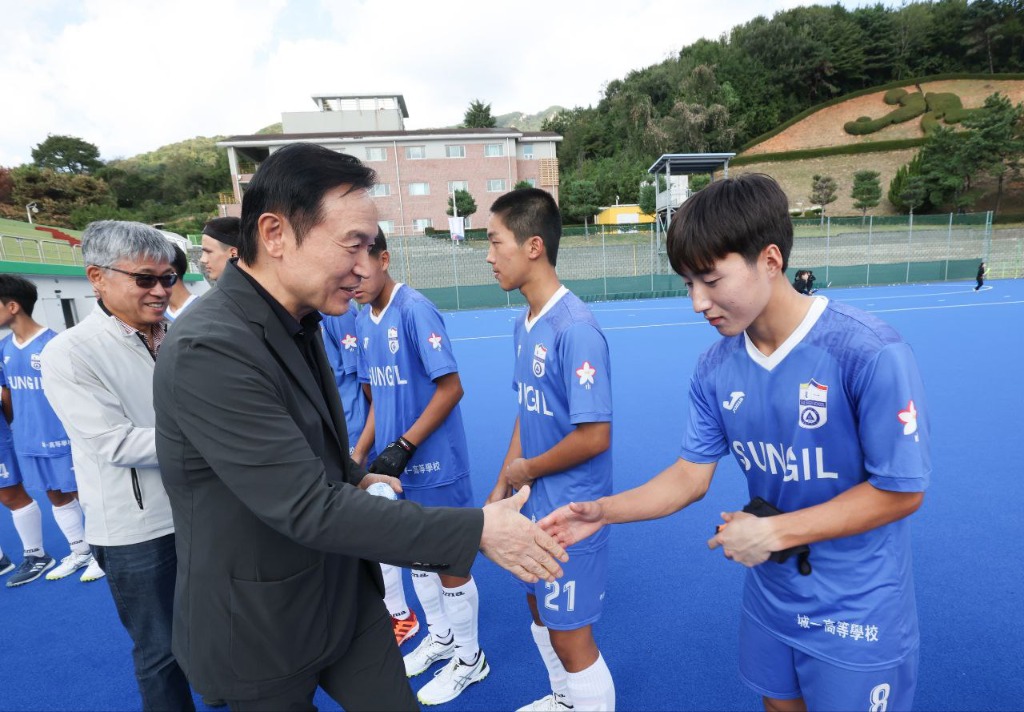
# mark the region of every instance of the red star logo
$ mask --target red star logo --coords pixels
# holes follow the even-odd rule
[[[442,337],[437,334],[432,332],[428,340],[428,341],[436,351],[441,349]]]
[[[594,378],[596,371],[587,360],[583,364],[579,369],[576,370],[576,374],[579,378],[579,384],[585,386],[594,385]]]
[[[357,340],[355,336],[351,334],[346,334],[344,338],[341,341],[341,343],[346,350],[352,350],[356,349],[357,345]]]
[[[904,425],[903,431],[904,435],[913,435],[917,430],[917,410],[913,400],[910,400],[906,409],[899,411],[898,416],[899,421]]]

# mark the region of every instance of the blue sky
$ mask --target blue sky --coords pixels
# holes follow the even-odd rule
[[[795,0],[611,0],[499,3],[462,0],[399,3],[380,0],[35,0],[0,0],[0,86],[5,87],[0,123],[0,166],[12,166],[31,161],[31,149],[50,134],[71,134],[96,144],[105,160],[135,155],[190,137],[251,133],[280,119],[281,112],[314,110],[311,95],[329,93],[392,92],[404,94],[410,115],[406,128],[425,128],[458,124],[471,99],[490,103],[494,114],[541,111],[554,103],[569,107],[597,103],[604,83],[663,60],[700,37],[716,37],[753,17],[808,3]],[[848,0],[850,7],[870,3]]]

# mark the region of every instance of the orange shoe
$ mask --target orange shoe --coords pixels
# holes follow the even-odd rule
[[[418,632],[420,627],[415,612],[410,610],[409,617],[405,619],[400,619],[392,617],[392,623],[396,641],[399,646],[405,642],[413,638]]]

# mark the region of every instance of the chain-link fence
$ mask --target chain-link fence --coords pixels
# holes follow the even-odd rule
[[[973,278],[982,259],[989,263],[991,277],[1021,276],[1024,234],[993,240],[991,213],[967,214],[794,220],[795,240],[790,260],[790,276],[800,268],[815,271],[818,286],[850,286],[948,280]],[[681,279],[671,271],[665,250],[665,234],[651,224],[565,228],[558,256],[558,272],[562,281],[584,300],[613,300],[685,295]],[[390,236],[391,276],[425,293],[442,309],[459,309],[502,306],[525,303],[518,292],[504,293],[497,285],[486,259],[487,241],[471,233],[468,239],[455,244],[443,232],[428,236]]]

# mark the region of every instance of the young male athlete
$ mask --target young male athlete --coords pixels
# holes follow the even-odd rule
[[[47,400],[41,385],[40,353],[56,333],[31,319],[38,296],[35,284],[17,275],[1,274],[0,279],[0,327],[11,328],[12,336],[3,342],[0,354],[3,364],[0,376],[4,414],[12,423],[14,449],[23,481],[31,487],[46,491],[56,522],[69,543],[71,551],[58,566],[43,548],[41,514],[38,505],[27,493],[21,481],[15,482],[13,476],[3,482],[11,482],[0,490],[0,499],[11,509],[17,530],[25,543],[25,556],[19,569],[11,575],[6,585],[12,587],[29,583],[48,570],[47,580],[58,580],[85,567],[81,580],[86,582],[96,580],[104,575],[85,540],[83,513],[77,498],[77,490],[68,435]]]
[[[464,392],[442,317],[434,305],[414,289],[393,280],[388,271],[390,260],[385,237],[381,230],[369,251],[369,264],[354,297],[364,306],[356,320],[356,334],[363,356],[359,380],[369,385],[371,403],[366,426],[355,449],[355,460],[363,459],[375,443],[379,453],[368,470],[401,478],[405,498],[427,506],[473,507],[466,438],[459,403]],[[468,685],[483,680],[491,671],[478,642],[478,593],[474,579],[413,570],[413,585],[424,611],[429,632],[416,649],[404,657],[408,677],[420,675],[441,659],[450,661],[418,692],[418,699],[425,705],[441,704],[457,697]],[[401,586],[401,572],[397,568],[385,577],[387,606],[394,616],[397,605],[394,589]]]
[[[588,307],[560,283],[555,268],[561,233],[561,216],[552,195],[540,189],[520,189],[501,196],[492,206],[487,235],[490,243],[487,259],[501,288],[507,291],[518,288],[529,303],[514,327],[515,368],[512,386],[518,393],[519,408],[508,450],[488,502],[501,500],[528,483],[533,489],[526,514],[537,520],[569,502],[609,496],[612,488],[611,429],[612,409],[609,352],[606,339]],[[528,605],[533,617],[531,632],[548,672],[552,692],[520,710],[614,710],[615,701],[614,681],[593,637],[592,627],[602,613],[608,562],[608,531],[572,547],[562,580],[526,585]]]
[[[745,473],[751,498],[758,497],[784,514],[760,517],[742,511],[726,512],[708,547],[722,548],[726,557],[748,567],[742,605],[739,666],[742,680],[762,696],[765,710],[910,710],[916,686],[919,638],[911,565],[909,516],[919,508],[930,477],[929,433],[921,379],[911,349],[891,327],[867,313],[823,298],[799,295],[784,277],[793,235],[786,196],[772,179],[755,174],[716,182],[687,200],[673,218],[666,243],[671,265],[685,279],[695,310],[725,337],[702,354],[690,383],[690,405],[679,459],[644,485],[613,496],[564,506],[540,523],[564,543],[579,541],[609,524],[658,518],[674,513],[703,497],[719,460],[731,452]],[[809,555],[782,559],[792,548],[809,544]]]
[[[356,336],[355,320],[357,312],[353,309],[350,301],[343,313],[339,315],[322,314],[321,326],[327,357],[332,369],[342,402],[351,445],[350,454],[355,450],[355,443],[362,433],[365,426],[369,402],[359,381],[358,366],[361,357]]]

